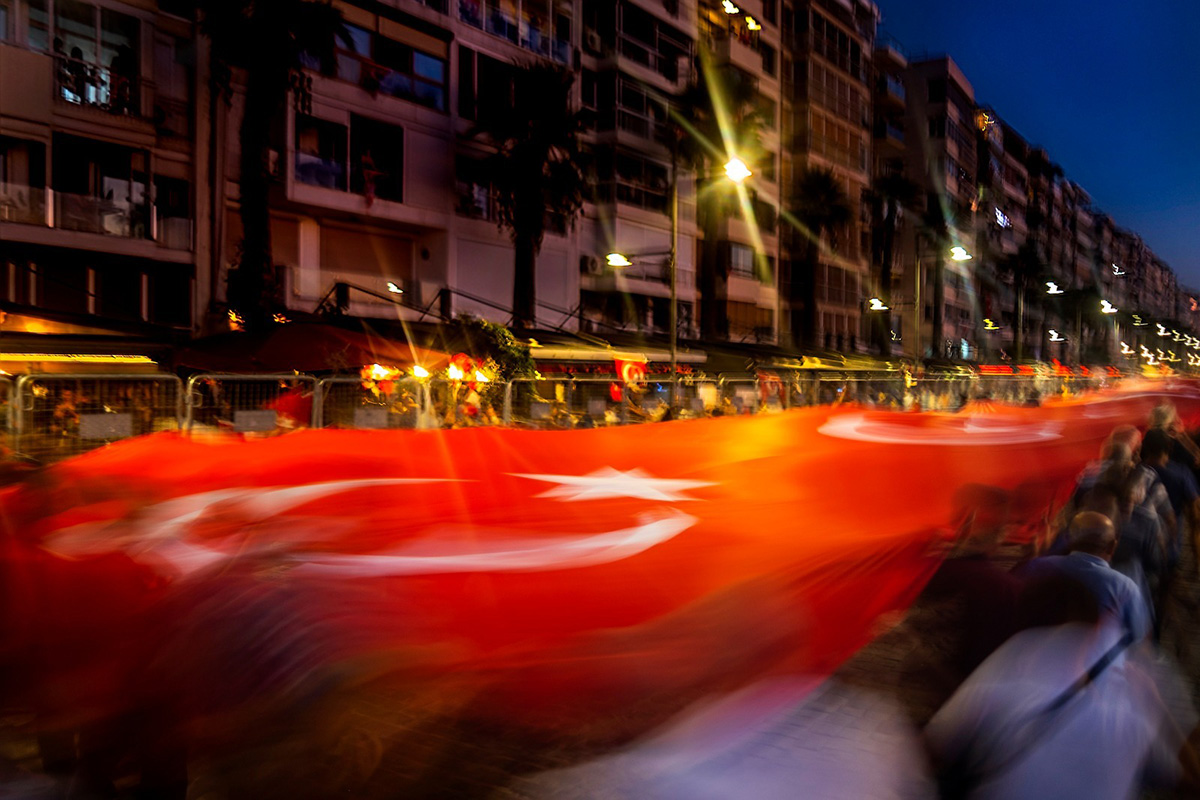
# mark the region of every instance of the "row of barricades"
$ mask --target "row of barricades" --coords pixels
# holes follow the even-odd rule
[[[261,436],[296,428],[417,429],[494,425],[546,428],[599,427],[711,416],[759,413],[852,400],[898,407],[905,402],[932,410],[965,395],[969,380],[914,382],[899,377],[866,378],[821,374],[786,379],[748,375],[721,375],[711,378],[652,379],[629,385],[608,377],[516,379],[505,383],[438,379],[364,380],[359,377],[325,377],[291,373],[285,374],[198,374],[186,379],[164,374],[95,375],[75,374],[42,374],[0,379],[1,422],[6,445],[17,453],[40,461],[55,460],[126,438],[161,431],[229,431]]]

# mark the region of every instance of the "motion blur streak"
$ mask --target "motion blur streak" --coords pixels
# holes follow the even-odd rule
[[[1200,416],[1200,394],[1181,388],[1108,393],[1102,402],[1050,403],[1040,408],[977,410],[964,417],[827,407],[633,427],[544,432],[486,428],[425,432],[305,431],[260,441],[192,441],[168,434],[129,440],[49,468],[3,494],[3,641],[9,701],[35,710],[45,739],[106,742],[94,755],[161,766],[181,760],[249,796],[318,797],[349,791],[372,776],[376,761],[356,746],[342,759],[348,716],[367,686],[424,720],[469,719],[562,740],[620,742],[668,719],[695,699],[776,675],[826,676],[913,601],[940,563],[944,543],[965,513],[960,488],[970,483],[1022,497],[1010,510],[1013,531],[1037,523],[1058,503],[1116,423],[1140,423],[1166,395],[1189,424]],[[872,436],[830,436],[847,430],[875,432]],[[162,783],[181,780],[166,769]]]

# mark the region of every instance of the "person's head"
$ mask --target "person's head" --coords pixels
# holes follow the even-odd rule
[[[83,56],[83,52],[79,46],[74,46],[71,51],[70,56],[72,59],[81,60]]]
[[[1167,463],[1174,441],[1164,428],[1151,428],[1144,437],[1141,448],[1141,462],[1151,466],[1161,466]]]
[[[1178,414],[1174,405],[1168,402],[1160,405],[1153,409],[1150,415],[1149,425],[1151,429],[1160,428],[1170,430],[1178,424]]]
[[[1119,487],[1105,483],[1099,483],[1084,495],[1080,503],[1079,512],[1092,512],[1100,514],[1116,524],[1120,516],[1121,506],[1121,495]]]
[[[1118,448],[1124,447],[1128,452],[1130,458],[1138,452],[1141,442],[1141,433],[1136,427],[1129,425],[1123,425],[1117,427],[1111,432],[1102,449],[1101,454],[1104,459],[1111,459]]]
[[[1083,511],[1075,515],[1070,524],[1069,535],[1070,548],[1072,552],[1081,552],[1097,556],[1106,560],[1110,560],[1116,548],[1117,542],[1116,529],[1111,519],[1103,514],[1093,511]]]

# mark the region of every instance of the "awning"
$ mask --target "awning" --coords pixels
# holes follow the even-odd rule
[[[373,364],[404,368],[419,364],[432,372],[449,361],[449,354],[378,336],[365,331],[355,331],[320,323],[291,323],[276,326],[266,331],[254,333],[238,332],[224,333],[198,340],[177,352],[175,359],[177,366],[214,372],[317,372],[337,370],[354,370]]]

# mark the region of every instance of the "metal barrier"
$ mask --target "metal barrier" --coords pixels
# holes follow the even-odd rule
[[[430,407],[428,386],[418,379],[410,378],[389,381],[369,382],[357,377],[325,377],[318,382],[314,409],[313,426],[323,428],[366,429],[415,429],[422,426]]]
[[[187,381],[185,428],[190,432],[198,428],[229,429],[241,432],[268,432],[280,429],[314,426],[318,396],[317,378],[297,373],[258,375],[215,374],[195,374]]]
[[[759,379],[752,377],[722,375],[718,377],[720,409],[720,413],[725,416],[758,413],[763,410],[781,410],[786,407],[787,397],[781,380],[779,386],[783,398],[773,392],[771,399],[775,401],[774,407],[763,402],[764,393]]]
[[[16,446],[15,437],[16,413],[15,394],[15,385],[11,378],[4,376],[0,376],[0,423],[3,427],[0,433],[0,442],[5,450],[15,450]]]
[[[10,406],[10,429],[14,431],[13,448],[19,453],[40,460],[54,460],[85,452],[115,441],[149,433],[180,428],[182,403],[181,380],[173,375],[30,374],[19,376],[15,386],[15,407]]]
[[[437,427],[444,428],[502,425],[502,418],[497,406],[502,407],[507,393],[507,386],[504,382],[460,380],[456,381],[440,378],[427,381],[427,391],[428,413],[423,427]]]

